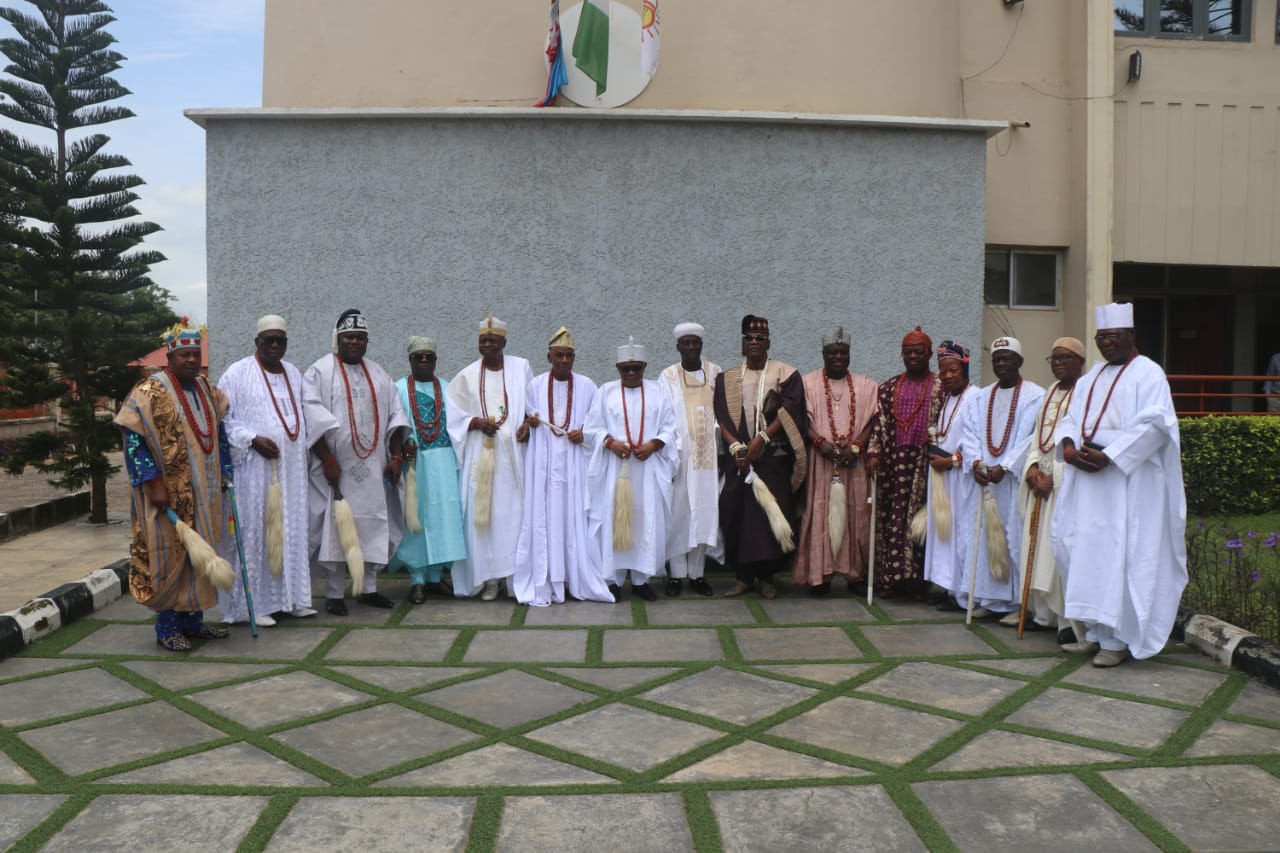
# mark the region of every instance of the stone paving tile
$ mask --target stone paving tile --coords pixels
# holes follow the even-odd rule
[[[108,777],[98,781],[102,783],[133,784],[204,784],[296,787],[301,786],[325,786],[324,781],[264,751],[245,743],[233,743],[194,755]]]
[[[168,689],[178,691],[243,677],[264,673],[281,668],[275,664],[254,664],[220,663],[205,661],[168,660],[126,661],[123,666]]]
[[[1184,753],[1188,756],[1247,755],[1280,754],[1280,730],[1234,722],[1218,720]]]
[[[818,664],[772,665],[758,666],[754,668],[784,675],[821,682],[828,684],[835,684],[854,677],[877,665],[869,663],[858,664]]]
[[[926,602],[916,602],[908,598],[882,599],[877,594],[872,603],[881,608],[895,621],[934,621],[963,622],[964,613],[952,611],[938,611],[935,606]],[[865,603],[865,595],[861,600]]]
[[[93,632],[63,651],[63,656],[88,655],[96,656],[111,655],[130,657],[161,657],[172,659],[176,655],[157,645],[154,628],[148,625],[120,624],[107,624]]]
[[[325,655],[326,662],[341,660],[368,661],[393,661],[435,663],[442,661],[458,636],[459,631],[435,629],[391,630],[360,628],[351,631]]]
[[[34,678],[0,691],[0,724],[10,726],[27,724],[50,718],[68,715],[95,708],[143,698],[148,694],[101,670],[94,668]]]
[[[983,622],[984,627],[989,627],[991,634],[999,641],[1007,646],[1012,653],[1019,654],[1062,654],[1057,638],[1056,630],[1025,631],[1023,637],[1020,641],[1016,635],[1016,627],[1008,627],[990,622]]]
[[[964,662],[977,666],[1019,674],[1031,676],[1041,675],[1063,662],[1064,657],[1060,654],[1054,657],[1044,658],[1024,658],[997,660],[977,660]]]
[[[630,853],[677,853],[694,850],[681,797],[678,793],[626,794],[514,797],[506,798],[496,850],[523,853],[594,853],[625,848]],[[546,820],[547,815],[555,815],[555,820]]]
[[[926,847],[881,786],[854,786],[847,787],[796,788],[775,790],[711,791],[710,798],[726,851],[799,850],[882,851],[924,851]]]
[[[723,659],[723,651],[715,629],[707,628],[692,629],[636,630],[614,629],[605,631],[603,641],[603,660],[608,663],[673,661],[678,662],[718,661]]]
[[[861,685],[858,690],[972,715],[982,714],[1002,700],[1025,686],[1024,682],[975,672],[959,668],[925,662],[908,662],[899,665],[887,673]]]
[[[818,691],[787,682],[773,680],[738,671],[715,667],[642,693],[640,697],[651,701],[741,725],[751,724],[813,695]]]
[[[224,737],[222,732],[162,702],[151,703],[110,712],[20,733],[19,737],[66,773],[76,775]]]
[[[475,668],[450,667],[400,666],[347,666],[329,665],[329,669],[390,691],[399,692],[426,686],[430,684],[464,675],[480,672]]]
[[[307,672],[296,671],[280,675],[192,694],[189,698],[207,708],[251,728],[260,728],[303,718],[367,700],[373,697],[367,694]]]
[[[617,667],[597,668],[575,667],[557,667],[548,670],[586,683],[613,690],[624,690],[637,685],[665,677],[677,671],[677,667]]]
[[[303,658],[323,642],[331,633],[331,629],[319,627],[302,627],[285,630],[260,631],[257,639],[253,638],[248,626],[233,627],[231,637],[225,640],[207,641],[189,654],[195,658],[225,658],[230,657],[247,658],[297,660]]]
[[[1199,705],[1219,686],[1226,680],[1227,675],[1188,667],[1164,664],[1143,660],[1133,660],[1120,667],[1106,668],[1084,666],[1062,679],[1063,683],[1075,684],[1148,698],[1157,698],[1190,705]]]
[[[996,654],[996,650],[962,624],[946,624],[942,625],[880,625],[859,627],[862,633],[884,656],[926,656],[941,655]]]
[[[1108,698],[1061,688],[1051,688],[1006,718],[1008,722],[1146,749],[1156,749],[1189,717],[1188,713],[1131,701]]]
[[[12,657],[0,660],[0,680],[9,679],[83,664],[85,662],[68,659],[46,658],[16,658]]]
[[[651,625],[720,625],[724,624],[753,625],[757,623],[744,601],[738,600],[699,599],[684,601],[661,601],[646,606],[647,621]]]
[[[634,622],[630,606],[600,602],[578,601],[568,601],[563,604],[546,607],[530,607],[525,616],[524,627],[579,626],[633,626]]]
[[[11,784],[18,785],[35,783],[35,779],[5,754],[0,751],[0,784]]]
[[[860,601],[852,599],[840,593],[834,593],[831,598],[817,599],[778,599],[762,602],[762,607],[774,624],[792,624],[815,623],[835,624],[851,621],[875,621]]]
[[[936,742],[961,728],[961,722],[873,701],[842,697],[838,697],[770,729],[771,734],[894,765],[904,764]]]
[[[581,662],[585,660],[587,636],[586,630],[552,630],[523,629],[514,631],[479,631],[471,641],[463,660],[468,663],[483,662]]]
[[[960,850],[987,853],[994,850],[1082,850],[1123,853],[1157,849],[1147,838],[1076,778],[1065,774],[917,783],[913,788]]]
[[[515,609],[515,603],[502,601],[484,602],[477,600],[466,599],[452,601],[430,600],[425,604],[413,607],[400,622],[401,625],[411,626],[418,625],[468,625],[509,626]]]
[[[841,627],[762,627],[734,629],[734,635],[743,657],[748,660],[829,659],[846,659],[863,657],[862,653]]]
[[[1280,834],[1280,780],[1257,766],[1233,765],[1105,771],[1102,776],[1133,800],[1193,850],[1276,850]]]
[[[20,794],[0,795],[0,849],[9,850],[11,845],[26,834],[43,820],[69,797],[61,795]]]
[[[406,761],[424,757],[477,738],[473,733],[396,705],[381,705],[275,734],[275,739],[351,776],[364,776]]]
[[[1132,760],[1130,756],[1027,735],[997,730],[991,730],[980,735],[964,747],[931,767],[935,771],[965,771],[1004,767],[1036,767],[1052,765],[1083,764]]]
[[[720,737],[721,733],[713,729],[620,704],[611,704],[527,733],[530,739],[635,771],[643,771]]]
[[[717,753],[666,777],[663,782],[709,782],[743,780],[770,780],[819,777],[825,778],[870,775],[868,771],[846,766],[752,741],[747,741]]]
[[[536,786],[614,783],[612,778],[502,743],[498,743],[376,783],[380,787],[419,786],[468,787],[521,785]]]
[[[1276,721],[1280,722],[1280,691],[1256,682],[1249,682],[1228,710],[1230,713],[1251,716],[1261,719]]]
[[[416,698],[422,701],[496,727],[507,728],[531,721],[598,698],[593,694],[553,682],[516,670],[507,670],[498,673],[420,694]]]
[[[108,621],[137,621],[154,622],[155,612],[140,604],[130,594],[126,594],[106,606],[94,612],[93,618]]]
[[[466,849],[475,807],[475,799],[452,797],[308,797],[300,800],[277,829],[266,847],[272,853],[313,853],[324,850],[343,851],[384,851],[423,850],[428,842],[432,851],[462,851]]]
[[[395,611],[391,609],[383,609],[360,604],[349,595],[345,600],[348,610],[348,616],[337,616],[326,613],[324,597],[313,598],[311,607],[318,611],[316,615],[307,618],[308,623],[331,627],[348,626],[377,627],[386,625]],[[318,588],[313,585],[313,589],[324,589],[323,580]]]

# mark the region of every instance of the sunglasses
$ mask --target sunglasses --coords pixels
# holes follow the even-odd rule
[[[281,345],[287,345],[287,337],[283,335],[265,335],[260,336],[260,340],[263,344],[268,346]]]
[[[743,334],[743,340],[753,342],[769,342],[769,336],[762,334]]]
[[[617,366],[620,373],[639,373],[643,372],[645,368],[645,364],[626,364]]]

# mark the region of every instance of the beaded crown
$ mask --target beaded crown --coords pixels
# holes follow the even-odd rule
[[[189,324],[189,319],[183,316],[182,320],[165,330],[161,337],[161,341],[169,352],[181,349],[194,348],[200,348],[208,330],[206,325],[202,324],[193,326]]]

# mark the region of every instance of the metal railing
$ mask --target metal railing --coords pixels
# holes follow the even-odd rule
[[[1261,390],[1263,382],[1277,381],[1277,377],[1258,375],[1232,375],[1168,374],[1176,411],[1180,416],[1235,415],[1269,415],[1265,402],[1268,398],[1278,396],[1265,393]]]

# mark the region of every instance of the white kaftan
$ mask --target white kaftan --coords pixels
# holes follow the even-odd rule
[[[663,571],[672,498],[672,484],[679,461],[675,448],[676,423],[670,400],[660,383],[645,379],[641,387],[624,389],[616,380],[601,387],[588,415],[584,431],[592,448],[588,472],[589,495],[588,514],[590,532],[604,579],[622,585],[627,570],[644,579]],[[623,552],[614,550],[613,512],[615,494],[620,473],[624,465],[628,467],[633,495],[632,548]],[[637,447],[652,439],[660,439],[665,445],[643,462],[633,455],[624,461],[604,446],[607,438],[628,442],[628,421],[631,439]]]
[[[719,519],[720,474],[717,467],[719,431],[715,418],[714,405],[715,381],[721,370],[717,364],[703,360],[701,370],[687,372],[679,362],[669,366],[661,373],[661,380],[670,397],[675,423],[675,443],[679,460],[673,485],[671,518],[667,536],[666,556],[671,560],[672,577],[703,577],[702,561],[706,556],[723,563],[724,548]],[[694,554],[693,564],[686,558]]]
[[[308,542],[308,443],[302,406],[303,377],[293,364],[282,361],[283,373],[263,371],[255,354],[231,364],[217,383],[231,406],[223,422],[231,448],[237,508],[255,614],[262,615],[311,607],[311,585]],[[272,575],[268,566],[265,516],[268,490],[271,484],[273,463],[251,448],[251,441],[259,435],[272,440],[281,452],[275,463],[283,503],[283,571],[279,577]],[[218,606],[226,621],[248,621],[248,612],[242,583],[235,583],[229,591],[218,591]],[[223,536],[218,549],[239,575],[241,566],[234,536]],[[289,440],[285,427],[296,436]]]
[[[1187,577],[1185,541],[1186,507],[1181,465],[1178,423],[1167,380],[1161,368],[1145,356],[1137,356],[1117,382],[1118,366],[1100,363],[1078,381],[1067,415],[1060,422],[1057,435],[1059,459],[1062,439],[1071,438],[1078,449],[1082,443],[1082,427],[1089,429],[1093,442],[1103,446],[1111,464],[1092,474],[1070,466],[1065,469],[1062,494],[1052,522],[1054,551],[1064,578],[1066,617],[1104,626],[1138,658],[1148,658],[1160,651],[1168,639]]]
[[[935,508],[938,498],[934,490],[935,476],[930,472],[928,496],[928,522],[924,560],[924,578],[945,589],[954,597],[960,590],[959,582],[970,554],[970,538],[972,534],[974,505],[980,495],[966,460],[960,466],[943,472],[941,478],[951,506],[952,516],[951,536],[945,541],[941,539],[935,524]],[[935,444],[943,450],[953,454],[961,448],[968,411],[980,389],[969,383],[959,395],[947,395],[940,409]]]
[[[963,540],[968,550],[962,563],[963,571],[957,591],[957,602],[967,607],[971,572],[976,572],[974,583],[975,605],[1001,613],[1017,609],[1021,594],[1019,564],[1022,540],[1022,522],[1017,506],[1018,478],[1033,431],[1035,418],[1046,391],[1038,384],[1022,379],[1012,388],[1000,388],[996,383],[980,389],[964,413],[966,417],[961,447],[966,476],[973,482],[973,463],[982,460],[988,467],[1001,466],[1005,472],[1001,481],[981,488],[974,482],[974,500],[965,509],[965,518],[957,514],[953,523],[970,526]],[[1009,577],[1001,582],[992,577],[987,551],[985,514],[982,510],[983,488],[990,492],[995,501],[1004,530],[1010,565]],[[978,536],[975,561],[971,563],[974,552],[974,535]],[[1010,419],[1010,409],[1016,395],[1016,406]],[[991,445],[1001,450],[999,454],[991,452]],[[994,394],[994,405],[988,407]]]
[[[1051,543],[1051,520],[1062,489],[1064,465],[1056,456],[1054,448],[1057,425],[1065,414],[1074,393],[1072,388],[1063,389],[1056,382],[1048,391],[1036,417],[1033,435],[1029,444],[1025,462],[1020,473],[1018,502],[1023,518],[1023,552],[1019,562],[1020,571],[1025,572],[1030,562],[1031,584],[1028,610],[1034,612],[1034,622],[1044,626],[1056,626],[1063,614],[1063,586]],[[1052,477],[1054,486],[1047,499],[1041,501],[1034,539],[1035,551],[1031,553],[1032,534],[1031,525],[1038,500],[1025,480],[1033,467],[1038,467]]]
[[[485,581],[511,577],[522,523],[525,447],[515,441],[515,435],[526,414],[525,392],[533,377],[528,361],[516,356],[504,355],[504,368],[499,371],[485,371],[484,392],[487,401],[482,407],[481,384],[482,361],[478,359],[459,372],[449,384],[446,394],[447,429],[460,465],[459,488],[463,503],[463,526],[468,558],[454,562],[451,573],[455,595],[461,597],[477,595]],[[475,525],[476,489],[476,470],[488,438],[481,430],[468,430],[473,417],[503,418],[505,408],[506,419],[491,440],[496,457],[491,496],[490,523],[482,530]]]
[[[304,374],[304,413],[309,444],[324,440],[341,467],[340,490],[353,511],[366,567],[363,590],[352,594],[376,591],[376,572],[385,566],[401,540],[403,519],[399,488],[386,483],[383,472],[390,457],[389,438],[396,431],[409,426],[392,379],[380,366],[366,358],[361,362],[368,371],[368,381],[361,365],[341,365],[336,355],[321,356]],[[311,453],[309,473],[312,550],[329,572],[328,598],[340,597],[335,586],[338,568],[346,564],[333,516],[333,492],[325,477],[319,458]],[[376,440],[376,445],[365,459],[366,449]]]
[[[574,444],[550,427],[569,431],[582,429],[598,388],[593,381],[575,372],[571,381],[555,381],[549,371],[534,378],[526,390],[527,411],[540,417],[540,425],[531,429],[525,459],[524,510],[512,581],[518,602],[538,606],[564,602],[566,589],[578,599],[613,602],[594,555],[587,526],[587,466],[592,451],[588,443]],[[572,406],[569,400],[572,383]],[[552,406],[548,405],[549,388]]]

